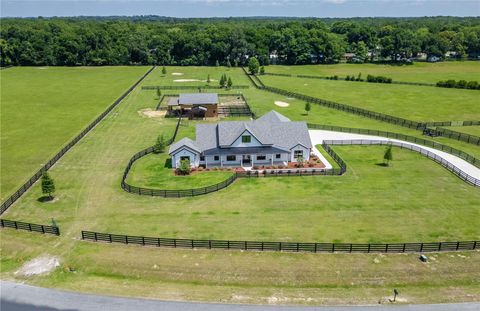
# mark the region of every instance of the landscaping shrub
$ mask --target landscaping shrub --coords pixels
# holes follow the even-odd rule
[[[176,169],[176,174],[179,175],[189,175],[191,171],[190,161],[187,159],[185,159],[180,161],[180,167]]]
[[[478,90],[480,89],[480,84],[476,81],[470,81],[462,80],[456,81],[452,79],[449,80],[439,81],[438,81],[436,85],[437,87],[452,88],[475,89]]]
[[[374,76],[369,74],[368,76],[367,74],[367,82],[376,83],[392,83],[392,78],[390,78],[383,76]]]

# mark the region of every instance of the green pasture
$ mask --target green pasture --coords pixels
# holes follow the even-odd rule
[[[317,79],[297,78],[274,76],[261,76],[261,80],[267,85],[323,99],[330,100],[369,110],[415,121],[449,121],[480,120],[480,113],[477,90],[450,89],[432,87],[356,82],[321,80]]]
[[[368,74],[375,75],[380,75],[392,78],[395,81],[431,83],[435,84],[437,81],[453,79],[455,80],[480,81],[480,62],[476,61],[458,61],[454,62],[440,62],[436,63],[416,62],[412,65],[369,64],[352,64],[316,65],[303,65],[295,66],[273,65],[264,67],[267,73],[279,73],[296,75],[300,74],[307,75],[330,76],[337,75],[343,78],[348,75],[353,75],[357,76],[360,72],[365,78]]]
[[[480,126],[456,126],[454,127],[446,127],[446,128],[451,130],[454,131],[480,137]]]
[[[57,183],[57,201],[46,203],[36,201],[41,196],[39,185],[35,185],[7,214],[9,218],[47,223],[54,217],[67,236],[77,236],[80,229],[160,236],[229,239],[377,242],[388,242],[410,240],[443,240],[472,238],[478,234],[476,219],[478,211],[475,207],[480,197],[480,193],[434,162],[410,151],[394,150],[394,166],[386,168],[375,165],[381,161],[384,147],[334,147],[349,165],[349,171],[342,177],[313,177],[242,179],[222,191],[204,196],[182,199],[168,199],[128,194],[119,187],[123,171],[131,156],[140,150],[153,144],[158,134],[164,133],[167,137],[172,134],[176,123],[176,119],[147,118],[137,113],[142,109],[155,107],[158,100],[154,91],[144,91],[138,88],[93,131],[63,158],[50,172]],[[192,135],[195,121],[187,121],[181,128],[177,139]],[[260,94],[270,93],[254,90]]]
[[[1,178],[0,196],[2,201],[29,178],[45,163],[104,110],[144,73],[149,67],[121,67],[18,67],[0,71],[1,95]]]
[[[155,108],[159,99],[154,90],[142,90],[139,86],[91,132],[61,159],[50,171],[58,189],[52,202],[39,202],[42,194],[38,183],[7,211],[3,218],[48,224],[54,219],[61,229],[62,236],[56,237],[4,229],[0,241],[2,255],[0,277],[55,288],[113,295],[128,295],[164,299],[253,303],[268,303],[274,297],[291,304],[333,304],[337,303],[376,304],[380,297],[389,297],[392,288],[399,288],[406,302],[422,303],[478,300],[478,264],[480,257],[477,253],[432,254],[428,266],[419,262],[417,254],[302,254],[191,250],[176,250],[85,242],[79,240],[81,230],[164,237],[293,241],[350,242],[454,241],[476,239],[480,235],[479,216],[480,190],[467,184],[438,164],[414,152],[394,148],[392,166],[381,166],[385,146],[334,146],[334,150],[347,162],[346,175],[238,179],[232,185],[218,192],[191,198],[166,198],[135,195],[125,192],[120,186],[123,170],[134,153],[152,145],[159,134],[173,135],[177,119],[145,116],[142,111]],[[242,91],[251,108],[259,115],[274,109],[294,120],[304,120],[313,123],[384,130],[423,137],[418,131],[314,105],[307,116],[302,101],[251,88]],[[178,182],[165,165],[166,155],[148,155],[136,163],[129,177],[134,185],[171,186],[180,187],[207,182],[193,175]],[[60,258],[61,266],[52,274],[27,278],[13,274],[24,262],[46,253]],[[172,79],[201,77],[205,74],[195,67],[167,67],[167,75],[162,75],[160,66],[141,85],[173,84]],[[208,67],[212,79],[224,71],[231,73],[234,84],[249,84],[246,77],[239,68]],[[435,140],[480,156],[479,147],[445,138]],[[193,138],[196,121],[183,120],[176,140],[186,136]],[[274,101],[284,101],[290,104],[286,109],[276,106]],[[208,183],[221,175],[208,175]],[[183,72],[183,76],[170,76],[174,72]],[[186,91],[161,91],[172,94]],[[296,300],[300,296],[306,300]]]
[[[136,161],[129,173],[127,181],[130,185],[145,188],[167,190],[180,190],[205,187],[217,184],[227,179],[233,175],[233,171],[220,171],[216,170],[202,171],[196,171],[187,176],[175,175],[174,171],[171,166],[170,158],[166,152],[161,154],[149,154]]]

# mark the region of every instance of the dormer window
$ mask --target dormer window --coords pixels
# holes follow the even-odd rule
[[[242,143],[250,143],[251,141],[251,136],[249,135],[243,135],[242,138]]]

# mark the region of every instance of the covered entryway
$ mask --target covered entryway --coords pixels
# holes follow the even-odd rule
[[[251,166],[252,162],[251,164],[251,155],[242,155],[242,166]]]

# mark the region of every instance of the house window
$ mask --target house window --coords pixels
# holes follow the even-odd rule
[[[275,158],[278,159],[282,158],[281,157],[281,154],[276,154]]]
[[[257,160],[266,160],[266,156],[264,155],[257,155],[256,159],[257,157]]]
[[[188,156],[181,156],[180,159],[182,161],[186,160],[190,161],[190,157]]]
[[[205,161],[205,156],[200,156],[200,161]]]
[[[247,135],[243,136],[242,137],[242,143],[250,143],[251,141],[251,136]]]
[[[214,161],[219,161],[219,156],[214,156]]]
[[[234,155],[227,155],[226,159],[228,160],[226,161],[235,161],[236,160],[236,156]]]
[[[294,153],[294,158],[297,159],[300,157],[303,157],[303,151],[301,150],[295,150]]]

